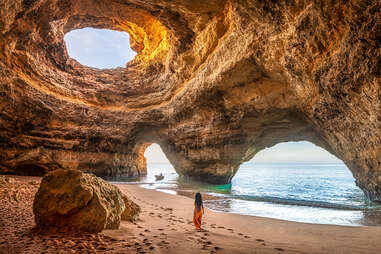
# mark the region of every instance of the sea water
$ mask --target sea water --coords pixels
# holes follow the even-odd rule
[[[246,163],[242,165],[234,177],[231,184],[223,185],[214,185],[198,182],[179,176],[169,163],[150,163],[148,167],[147,176],[139,179],[124,179],[124,181],[138,183],[144,187],[175,194],[187,192],[191,193],[199,191],[213,198],[207,198],[204,203],[206,207],[218,211],[273,218],[294,221],[310,223],[345,225],[357,226],[362,225],[374,226],[381,225],[381,209],[380,205],[369,201],[361,190],[356,186],[354,178],[345,164],[307,164],[293,163],[271,164]],[[155,181],[155,174],[164,174],[164,180]]]

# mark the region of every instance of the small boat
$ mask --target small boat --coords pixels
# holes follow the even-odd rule
[[[159,175],[155,175],[156,181],[164,179],[164,176],[161,172]]]

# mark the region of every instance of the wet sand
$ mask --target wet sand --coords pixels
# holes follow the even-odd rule
[[[285,253],[378,253],[381,248],[381,227],[356,227],[299,223],[258,217],[216,212],[206,209],[206,213],[203,219],[204,232],[197,232],[192,224],[193,208],[193,199],[142,188],[136,185],[117,184],[121,190],[142,207],[142,212],[140,218],[136,223],[122,222],[119,230],[106,230],[99,234],[90,234],[54,232],[42,232],[34,228],[32,208],[33,198],[41,178],[25,177],[15,177],[12,183],[7,183],[7,188],[0,187],[0,253],[169,253]]]

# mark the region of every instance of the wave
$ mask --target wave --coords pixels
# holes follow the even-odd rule
[[[250,201],[265,202],[285,205],[289,205],[304,206],[320,208],[326,208],[342,210],[354,210],[358,211],[370,208],[367,206],[358,206],[342,204],[333,203],[321,201],[302,200],[294,199],[281,198],[277,197],[265,196],[260,196],[238,195],[229,195],[228,197],[232,199],[234,199]]]

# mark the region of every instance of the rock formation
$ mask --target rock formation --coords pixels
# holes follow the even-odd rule
[[[121,215],[121,220],[125,220],[128,221],[133,222],[137,220],[139,216],[139,214],[141,210],[140,206],[135,203],[131,200],[125,195],[123,193],[122,198],[123,200],[125,205],[125,209]]]
[[[34,200],[33,209],[36,224],[42,228],[56,227],[65,229],[92,232],[96,233],[106,229],[119,229],[121,215],[125,209],[125,204],[123,200],[121,191],[115,186],[97,177],[82,172],[77,170],[56,170],[45,175],[42,181]]]
[[[306,140],[324,148],[344,161],[352,172],[358,184],[371,199],[381,201],[381,164],[380,19],[380,2],[356,0],[342,1],[279,1],[217,0],[205,1],[183,0],[66,0],[0,0],[0,172],[40,175],[55,169],[75,168],[102,176],[119,176],[144,175],[146,171],[144,151],[150,143],[158,143],[178,173],[214,183],[228,183],[243,162],[249,160],[260,150],[280,142]],[[131,44],[138,56],[123,68],[102,70],[86,67],[69,58],[63,38],[68,31],[85,27],[105,28],[128,32],[131,37]]]

